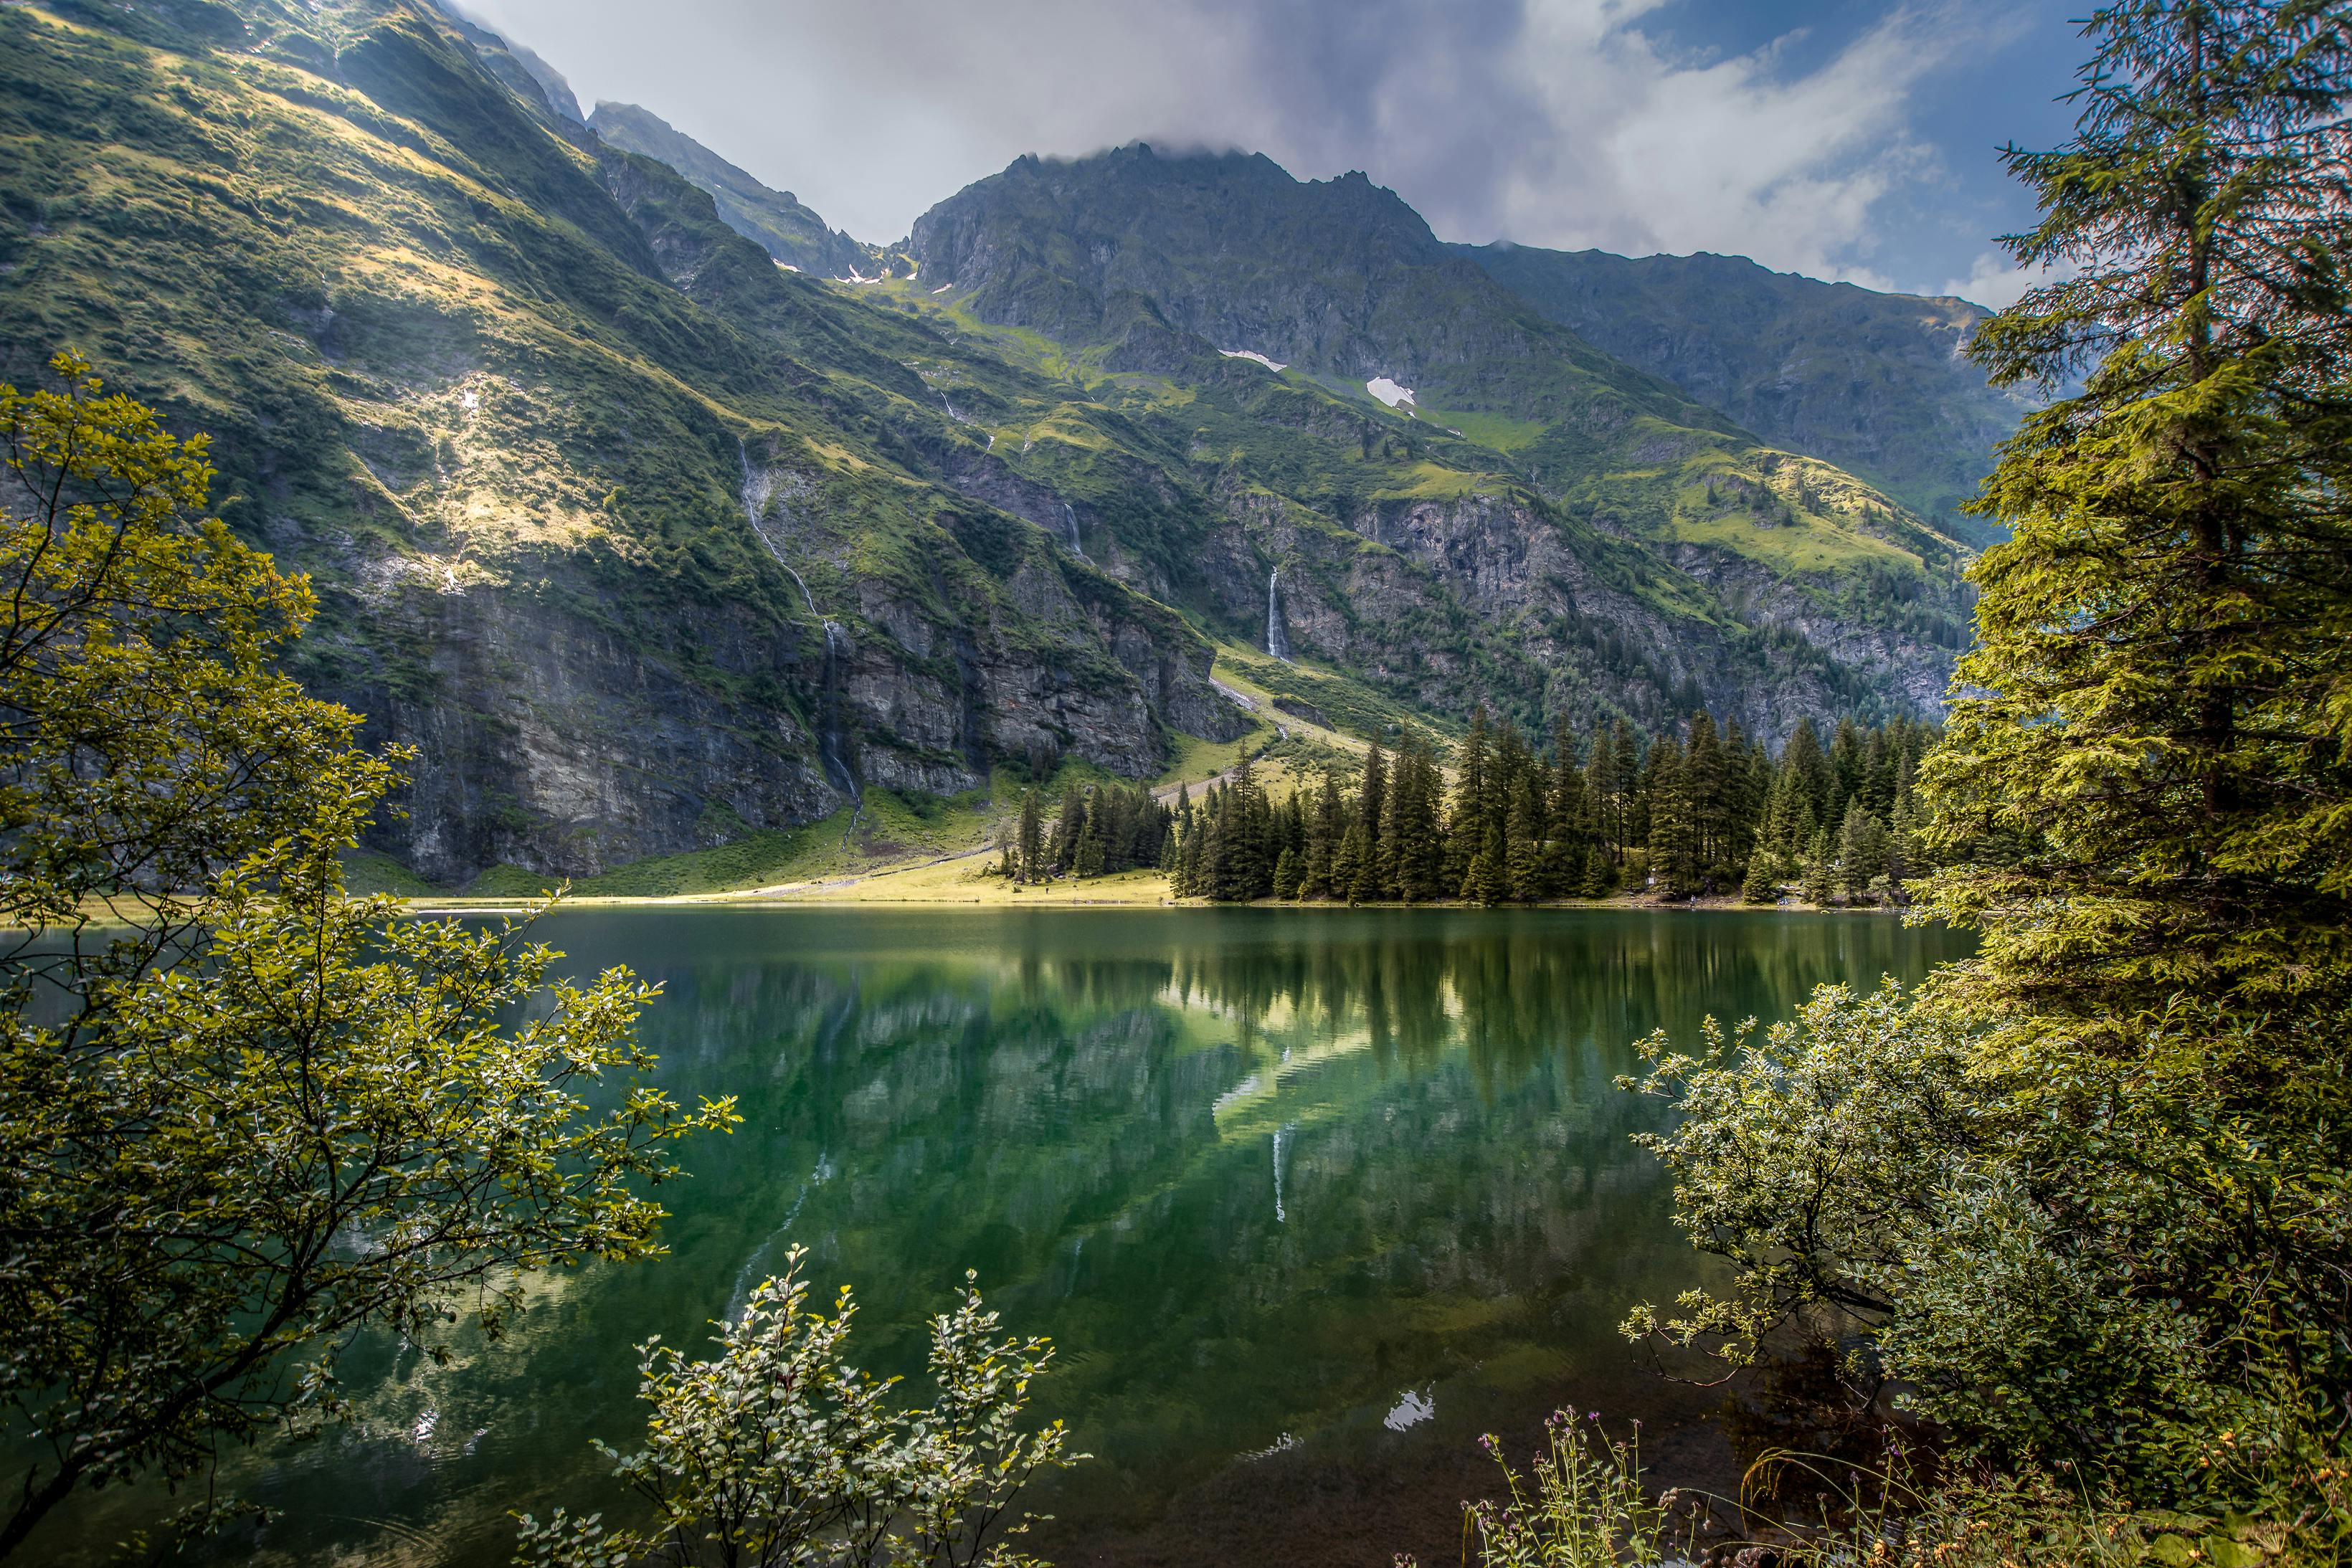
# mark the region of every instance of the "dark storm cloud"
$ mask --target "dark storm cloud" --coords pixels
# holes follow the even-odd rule
[[[1129,141],[1265,152],[1303,179],[1362,169],[1420,209],[1444,237],[1644,252],[1710,249],[1750,254],[1776,267],[1906,287],[1935,287],[1985,266],[1981,241],[1888,239],[1887,198],[1931,191],[1951,172],[1906,120],[1914,87],[1958,57],[1999,41],[2011,14],[1989,5],[1895,6],[1830,47],[1721,55],[1687,48],[1655,27],[1661,0],[1125,0],[677,1],[654,9],[625,0],[474,0],[470,8],[565,71],[583,98],[636,101],[863,238],[897,238],[929,204],[1026,152],[1076,155]],[[1997,267],[1975,277],[1979,295],[2004,291]]]

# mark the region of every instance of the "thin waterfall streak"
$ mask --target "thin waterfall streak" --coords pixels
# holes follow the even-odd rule
[[[1270,657],[1286,662],[1291,659],[1291,652],[1282,614],[1278,583],[1279,570],[1278,565],[1269,577],[1266,634],[1266,650]]]
[[[739,458],[742,472],[741,499],[748,524],[757,539],[800,589],[810,615],[821,622],[824,649],[820,678],[821,714],[816,737],[821,764],[834,786],[850,797],[856,806],[848,831],[853,832],[862,810],[862,789],[843,755],[837,685],[840,658],[846,644],[845,633],[835,621],[822,614],[804,579],[788,561],[762,523],[774,491],[772,481],[765,473],[755,471],[749,459],[747,443],[739,438]]]

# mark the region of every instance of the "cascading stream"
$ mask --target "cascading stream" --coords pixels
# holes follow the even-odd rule
[[[785,558],[763,525],[774,490],[772,478],[749,463],[748,445],[739,438],[739,457],[742,472],[741,499],[747,520],[755,537],[800,589],[810,615],[820,622],[824,640],[820,681],[820,712],[816,736],[821,762],[831,783],[852,800],[855,807],[849,831],[854,831],[862,810],[862,789],[844,756],[840,665],[846,644],[845,633],[836,622],[822,614],[804,579]]]
[[[1073,553],[1080,559],[1087,559],[1080,539],[1079,527],[1073,507],[1065,500],[1062,509],[1067,535],[1067,541]]]
[[[1291,651],[1282,613],[1278,584],[1279,570],[1277,566],[1269,578],[1266,635],[1266,651],[1271,657],[1286,662],[1291,660]]]

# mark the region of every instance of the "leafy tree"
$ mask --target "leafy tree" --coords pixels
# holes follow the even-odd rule
[[[518,1562],[558,1568],[617,1568],[638,1563],[772,1568],[801,1564],[1018,1564],[1001,1539],[1026,1529],[1011,1507],[1036,1472],[1074,1463],[1059,1420],[1033,1432],[1020,1427],[1034,1382],[1046,1372],[1053,1352],[1045,1339],[997,1339],[998,1315],[984,1310],[969,1274],[954,1308],[932,1319],[929,1364],[933,1402],[915,1411],[892,1407],[891,1385],[841,1362],[856,1308],[844,1287],[830,1316],[811,1308],[799,1270],[806,1249],[793,1248],[786,1274],[761,1283],[736,1321],[719,1324],[714,1358],[692,1363],[656,1338],[640,1345],[641,1397],[653,1406],[646,1448],[625,1456],[599,1442],[617,1478],[649,1506],[650,1524],[608,1531],[598,1514],[578,1519],[560,1508],[546,1523],[522,1517]]]
[[[0,1357],[0,1396],[29,1440],[0,1531],[0,1556],[25,1547],[42,1520],[79,1487],[209,1476],[221,1450],[283,1425],[301,1432],[342,1412],[333,1374],[339,1350],[363,1329],[389,1330],[426,1345],[461,1312],[494,1330],[512,1308],[520,1270],[653,1253],[661,1209],[641,1189],[673,1174],[667,1141],[732,1119],[728,1102],[688,1113],[641,1082],[654,1060],[634,1042],[634,1019],[653,993],[617,968],[587,986],[545,983],[554,953],[502,932],[404,919],[390,900],[345,898],[339,866],[394,778],[393,761],[352,749],[356,716],[305,697],[275,666],[310,615],[310,592],[202,513],[210,480],[201,441],[175,442],[143,407],[104,392],[80,361],[58,358],[62,392],[0,392],[11,508],[1,514],[0,722],[7,726],[0,895],[18,929],[0,967],[0,1306],[10,1326]],[[173,1525],[199,1530],[235,1509],[208,1490]]]

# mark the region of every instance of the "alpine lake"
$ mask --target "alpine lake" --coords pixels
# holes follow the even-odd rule
[[[1435,1565],[1462,1556],[1461,1500],[1497,1490],[1478,1436],[1494,1431],[1522,1461],[1554,1408],[1600,1412],[1661,1478],[1728,1490],[1739,1473],[1717,1392],[1668,1381],[1616,1329],[1635,1302],[1668,1303],[1707,1269],[1670,1222],[1670,1183],[1632,1134],[1666,1124],[1664,1103],[1616,1087],[1653,1030],[1695,1044],[1701,1019],[1785,1018],[1817,983],[1916,979],[1968,939],[1874,915],[1608,908],[1509,912],[1202,908],[939,912],[867,907],[593,908],[557,913],[537,928],[577,975],[624,963],[664,989],[641,1026],[674,1096],[738,1095],[742,1125],[683,1145],[689,1178],[665,1186],[667,1257],[531,1279],[521,1316],[499,1343],[461,1331],[446,1364],[396,1343],[362,1342],[344,1363],[360,1418],[312,1441],[231,1458],[223,1482],[282,1511],[195,1554],[211,1562],[478,1567],[511,1560],[516,1511],[632,1511],[589,1439],[634,1449],[645,1432],[634,1344],[651,1336],[694,1347],[799,1245],[818,1301],[845,1283],[859,1305],[850,1359],[919,1389],[928,1324],[971,1268],[1008,1332],[1050,1335],[1057,1354],[1032,1413],[1066,1420],[1087,1460],[1024,1494],[1042,1521],[1017,1544],[1058,1564],[1386,1564],[1401,1551]],[[87,1498],[49,1540],[94,1563],[160,1507],[137,1490]]]

